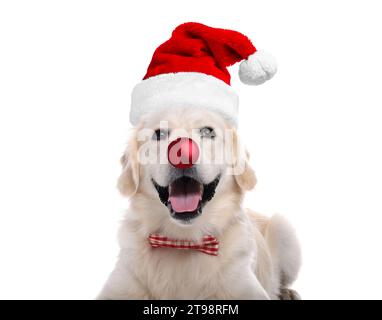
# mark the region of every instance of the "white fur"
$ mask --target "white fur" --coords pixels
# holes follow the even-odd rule
[[[280,275],[280,284],[285,287],[291,284],[296,280],[301,263],[301,255],[300,246],[294,230],[287,220],[282,215],[276,214],[270,218],[268,227],[265,233],[265,236],[273,256],[274,256],[273,260],[277,260],[277,264],[282,267],[279,271]]]
[[[253,85],[259,85],[263,83],[272,78],[277,71],[277,64],[275,58],[269,54],[264,51],[259,50],[242,62],[241,63],[239,69],[239,76],[241,81],[246,84]]]
[[[149,78],[136,85],[132,93],[132,97],[130,113],[130,121],[133,125],[137,124],[143,115],[171,107],[188,107],[190,108],[202,106],[207,109],[220,114],[227,120],[236,126],[237,122],[238,108],[238,96],[229,85],[217,78],[202,73],[194,72],[181,72],[175,73],[164,74]]]
[[[200,177],[208,183],[220,172],[221,178],[213,198],[203,208],[203,213],[190,224],[183,224],[171,218],[167,209],[160,201],[151,180],[159,181],[163,185],[167,185],[170,172],[168,164],[138,165],[137,160],[139,145],[135,136],[140,128],[157,128],[159,121],[167,120],[171,129],[170,140],[176,138],[175,129],[180,127],[188,132],[206,125],[216,128],[215,150],[229,142],[229,150],[235,150],[238,139],[231,141],[224,140],[220,133],[225,128],[232,128],[219,115],[203,109],[174,108],[163,113],[155,112],[146,116],[136,129],[123,158],[123,170],[119,182],[119,188],[123,194],[130,196],[130,206],[119,232],[120,254],[115,268],[98,297],[100,299],[278,299],[281,288],[292,283],[297,275],[300,264],[300,249],[294,231],[283,217],[277,215],[270,218],[242,208],[242,201],[245,191],[253,187],[257,181],[246,156],[245,172],[238,176],[232,176],[221,166],[200,164],[195,170]],[[216,236],[220,243],[218,256],[212,256],[197,251],[166,248],[151,248],[148,242],[148,236],[152,233],[159,233],[171,238],[197,240],[208,234]],[[206,160],[215,156],[212,149],[210,153],[200,150]],[[151,138],[149,146],[159,143]]]

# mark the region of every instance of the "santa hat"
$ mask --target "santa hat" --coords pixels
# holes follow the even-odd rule
[[[276,73],[277,67],[274,58],[262,51],[258,51],[247,37],[236,31],[214,28],[197,23],[186,23],[179,26],[174,30],[170,39],[157,48],[143,80],[134,89],[132,95],[132,103],[130,113],[130,120],[133,125],[137,124],[143,115],[158,110],[174,107],[202,107],[219,113],[233,124],[237,125],[238,105],[238,97],[230,85],[230,76],[227,67],[241,61],[239,72],[240,79],[244,84],[259,85],[270,79]]]

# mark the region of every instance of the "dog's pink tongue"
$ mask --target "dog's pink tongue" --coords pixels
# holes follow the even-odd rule
[[[187,212],[191,212],[196,210],[198,206],[199,201],[201,197],[200,193],[187,193],[189,194],[170,195],[169,199],[171,203],[172,209],[178,213]]]

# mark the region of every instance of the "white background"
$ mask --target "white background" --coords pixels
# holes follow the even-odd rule
[[[260,87],[249,87],[239,83],[236,66],[232,68],[232,84],[241,98],[240,132],[252,156],[252,162],[259,180],[256,190],[247,195],[246,205],[267,214],[278,212],[285,214],[296,228],[302,244],[304,263],[298,280],[294,286],[305,299],[381,298],[382,272],[382,224],[381,77],[382,71],[381,10],[378,1],[203,1],[68,1],[2,1],[0,5],[0,298],[55,298],[91,299],[95,297],[113,266],[117,255],[116,230],[129,201],[119,196],[115,186],[119,170],[119,158],[125,146],[129,129],[128,115],[131,89],[143,77],[155,48],[169,37],[173,28],[182,22],[193,21],[240,31],[249,36],[257,47],[269,51],[279,60],[279,71],[273,80]]]

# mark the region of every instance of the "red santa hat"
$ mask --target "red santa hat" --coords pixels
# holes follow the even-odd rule
[[[233,124],[237,125],[238,105],[238,97],[230,85],[230,76],[227,67],[241,61],[239,72],[239,77],[243,83],[251,85],[259,85],[273,77],[277,69],[276,63],[273,57],[262,51],[258,51],[247,37],[236,31],[214,28],[197,23],[186,23],[177,27],[173,32],[171,38],[157,48],[143,80],[134,89],[132,95],[132,103],[130,113],[130,120],[133,125],[137,124],[143,115],[166,108],[183,106],[190,107],[202,107],[219,113]]]

